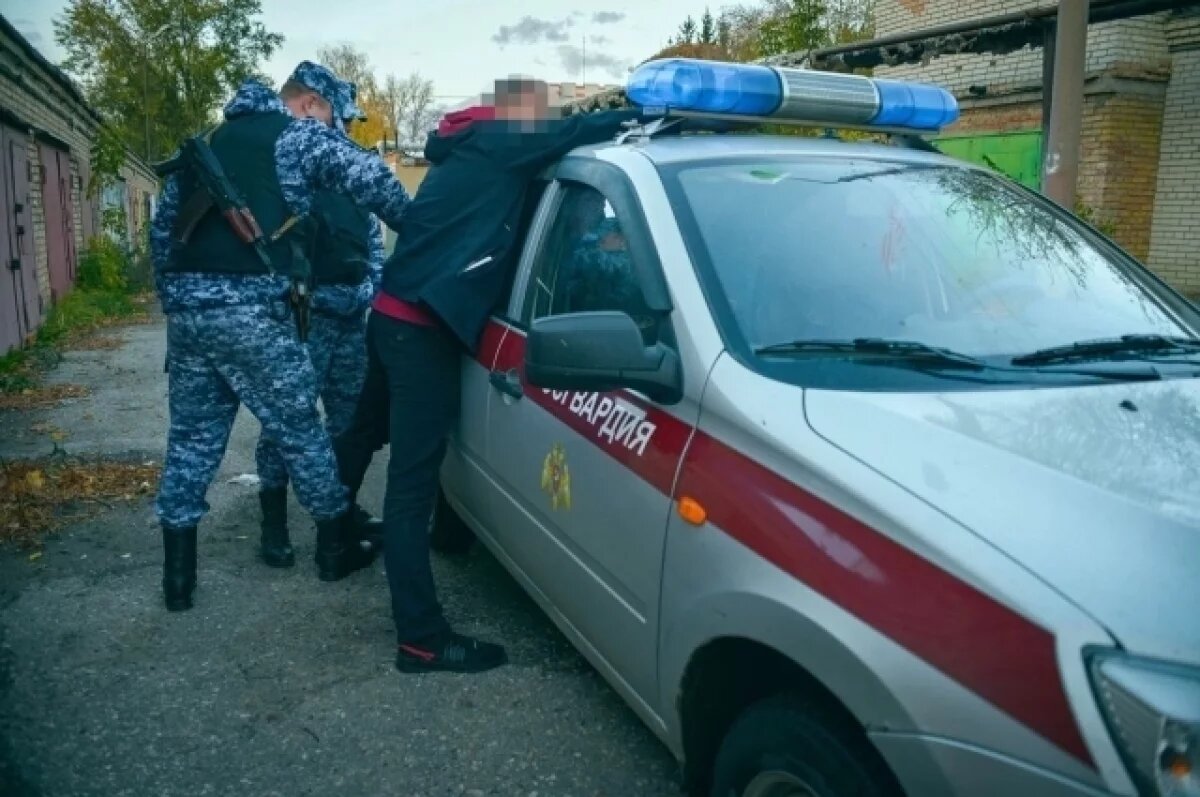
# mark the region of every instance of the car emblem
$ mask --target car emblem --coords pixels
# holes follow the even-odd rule
[[[566,458],[565,447],[560,443],[556,443],[545,458],[541,477],[541,489],[550,496],[552,509],[556,510],[561,509],[569,510],[571,506],[570,483],[570,476]]]

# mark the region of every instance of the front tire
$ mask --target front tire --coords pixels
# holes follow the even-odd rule
[[[443,491],[439,488],[433,514],[430,521],[430,546],[432,550],[445,555],[459,556],[467,554],[471,549],[476,539],[472,531],[453,509],[446,499]]]
[[[781,695],[764,700],[745,710],[734,722],[721,745],[714,765],[712,797],[902,797],[902,791],[882,760],[858,728],[838,714],[794,695]]]

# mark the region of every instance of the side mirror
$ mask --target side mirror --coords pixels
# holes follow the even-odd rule
[[[647,347],[638,326],[630,316],[620,312],[586,312],[541,318],[533,322],[528,336],[525,359],[526,378],[533,385],[548,389],[605,392],[624,388],[642,392],[656,402],[666,404],[677,403],[682,397],[682,373],[678,354],[660,343]]]

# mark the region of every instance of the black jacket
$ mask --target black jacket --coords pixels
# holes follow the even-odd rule
[[[545,167],[578,146],[599,143],[616,135],[625,121],[639,118],[640,110],[622,110],[578,115],[540,124],[536,131],[518,132],[507,121],[476,121],[464,131],[445,138],[431,133],[424,152],[432,165],[404,216],[391,257],[385,263],[381,289],[388,295],[429,308],[473,353],[489,315],[501,300],[518,256],[518,229],[530,181]]]

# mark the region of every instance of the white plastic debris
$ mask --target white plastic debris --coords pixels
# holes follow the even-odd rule
[[[248,487],[258,487],[260,483],[259,475],[251,473],[244,473],[230,479],[228,483]]]

